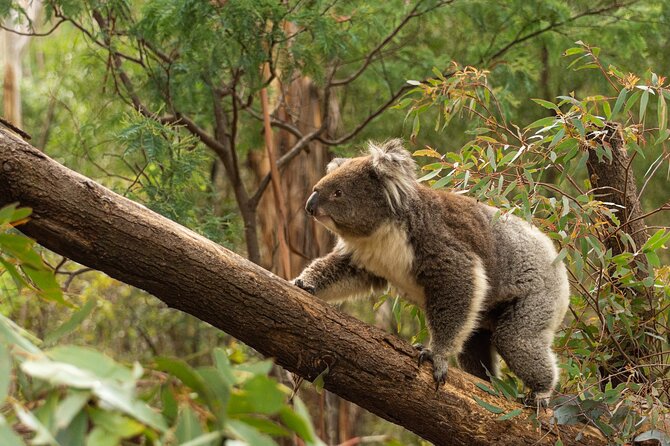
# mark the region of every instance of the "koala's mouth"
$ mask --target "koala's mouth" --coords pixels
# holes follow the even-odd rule
[[[323,214],[319,215],[315,215],[313,218],[318,222],[325,225],[330,224],[330,225],[334,225],[334,221],[330,216]]]
[[[337,229],[335,221],[329,216],[324,214],[318,214],[313,216],[314,219],[328,229],[333,232],[337,232]]]

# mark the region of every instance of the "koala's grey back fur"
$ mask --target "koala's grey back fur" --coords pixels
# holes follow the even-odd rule
[[[315,187],[307,207],[316,219],[340,237],[336,247],[328,256],[316,260],[295,280],[296,284],[325,299],[343,299],[384,289],[389,285],[424,309],[431,334],[431,348],[424,351],[433,362],[436,381],[443,382],[447,367],[447,355],[457,354],[461,368],[486,380],[486,370],[495,375],[497,368],[496,351],[504,358],[508,365],[541,400],[547,398],[557,381],[556,357],[551,349],[553,337],[565,314],[569,299],[569,288],[565,266],[560,262],[554,263],[557,253],[550,239],[533,226],[513,215],[496,216],[498,210],[465,196],[431,189],[416,182],[414,161],[398,139],[380,145],[371,144],[368,156],[347,160],[337,159],[329,166],[328,173]]]

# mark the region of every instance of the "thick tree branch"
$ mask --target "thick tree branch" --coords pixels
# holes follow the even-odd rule
[[[267,271],[210,241],[62,166],[31,146],[6,132],[0,130],[0,207],[14,201],[33,209],[33,220],[19,228],[46,247],[69,258],[151,293],[172,307],[193,315],[231,334],[300,376],[312,380],[329,367],[324,383],[326,388],[384,418],[407,428],[437,445],[532,445],[554,445],[559,436],[566,445],[602,445],[604,440],[592,430],[584,426],[538,431],[522,415],[504,422],[474,401],[473,395],[509,411],[521,406],[492,396],[475,387],[476,379],[457,370],[451,371],[446,385],[436,392],[429,364],[418,369],[414,350],[408,343],[346,315],[320,302]]]

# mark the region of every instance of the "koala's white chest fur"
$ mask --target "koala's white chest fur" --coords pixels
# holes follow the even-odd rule
[[[412,272],[412,268],[415,258],[414,251],[407,238],[406,231],[391,223],[385,223],[370,236],[361,238],[348,238],[343,240],[345,251],[351,253],[353,263],[387,280],[399,293],[403,297],[422,307],[424,306],[425,298],[423,287],[417,284]]]

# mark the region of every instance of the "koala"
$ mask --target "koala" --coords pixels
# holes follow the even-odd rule
[[[370,143],[367,155],[349,159],[336,158],[327,166],[327,173],[314,187],[305,207],[307,213],[338,237],[332,253],[312,261],[292,283],[327,302],[384,292],[391,286],[400,296],[423,308],[431,337],[429,348],[418,345],[419,361],[431,361],[437,387],[445,382],[449,357],[455,355],[462,370],[484,379],[498,372],[498,354],[504,359],[508,366],[530,389],[539,404],[546,405],[558,377],[556,357],[551,348],[554,335],[562,321],[569,303],[569,284],[564,263],[555,261],[557,253],[551,240],[533,225],[513,215],[500,215],[498,210],[467,196],[429,188],[416,180],[416,164],[399,139],[393,139],[381,144]]]

